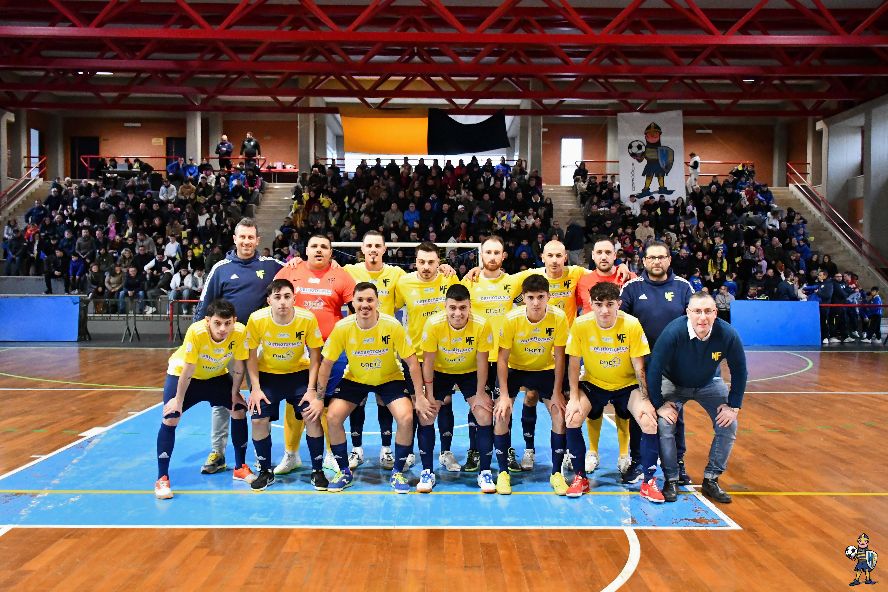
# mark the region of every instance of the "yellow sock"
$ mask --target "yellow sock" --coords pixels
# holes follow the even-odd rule
[[[603,416],[596,419],[587,418],[586,423],[587,432],[589,437],[589,450],[597,454],[599,450],[599,442],[603,418]]]
[[[630,433],[629,424],[629,419],[624,419],[615,416],[615,421],[618,434],[619,456],[629,456]]]
[[[328,432],[327,413],[327,409],[325,408],[322,413],[321,419],[321,423],[325,439],[325,443],[327,451],[330,451],[330,441]]]
[[[302,436],[304,429],[304,421],[296,419],[294,407],[288,403],[285,406],[285,446],[287,451],[294,452],[298,452],[300,445]]]

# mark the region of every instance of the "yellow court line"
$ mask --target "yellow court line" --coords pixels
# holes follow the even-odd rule
[[[101,387],[122,388],[141,390],[156,390],[164,388],[162,387],[121,385],[94,383],[72,381],[68,381],[53,379],[19,375],[4,372],[0,372],[0,376],[40,382],[46,382],[58,384]]]

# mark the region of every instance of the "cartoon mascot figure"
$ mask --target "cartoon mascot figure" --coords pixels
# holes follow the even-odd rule
[[[870,585],[877,583],[871,579],[871,574],[876,566],[878,558],[878,554],[869,547],[869,538],[866,533],[862,533],[857,539],[857,545],[850,545],[845,550],[845,555],[848,559],[856,561],[855,568],[855,578],[848,586],[856,586],[862,583]],[[861,583],[861,577],[865,580]]]
[[[645,144],[638,140],[630,142],[628,148],[629,155],[639,163],[646,162],[643,172],[645,179],[644,189],[638,197],[645,197],[652,194],[650,187],[655,176],[658,180],[659,188],[656,193],[663,195],[670,195],[675,192],[667,188],[665,184],[665,176],[671,171],[674,161],[674,150],[670,147],[661,145],[662,128],[657,123],[651,122],[645,130]]]

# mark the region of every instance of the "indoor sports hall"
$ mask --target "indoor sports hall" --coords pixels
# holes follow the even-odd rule
[[[2,10],[0,29],[0,390],[7,400],[0,424],[0,590],[509,590],[833,590],[884,583],[877,553],[888,548],[888,457],[880,447],[888,413],[888,363],[882,301],[888,287],[888,3],[821,0],[734,2],[636,0],[632,2],[389,0],[326,3],[249,0],[128,2],[38,0]],[[567,460],[587,468],[590,491],[573,498],[552,491],[553,421],[540,402],[530,435],[523,423],[526,389],[517,394],[509,439],[518,459],[535,439],[530,467],[506,471],[512,493],[482,494],[478,472],[443,467],[441,418],[436,424],[435,490],[418,494],[420,449],[403,473],[411,492],[398,496],[380,455],[392,442],[369,385],[359,462],[345,491],[318,491],[304,435],[295,467],[261,491],[232,477],[237,452],[227,435],[222,470],[204,473],[215,434],[210,404],[183,410],[168,475],[173,499],[156,497],[159,434],[172,355],[184,355],[211,299],[243,298],[231,286],[238,279],[262,295],[280,266],[315,265],[311,242],[319,236],[330,246],[324,269],[349,275],[378,259],[394,280],[370,279],[381,305],[388,290],[409,336],[411,296],[402,279],[423,278],[422,243],[437,247],[432,275],[470,287],[488,271],[506,278],[507,312],[523,307],[522,280],[539,272],[550,280],[549,302],[573,321],[584,313],[576,278],[626,272],[630,282],[650,283],[655,273],[647,248],[665,248],[667,281],[712,295],[713,316],[742,339],[747,375],[732,452],[721,483],[729,504],[703,492],[715,421],[694,401],[684,407],[687,483],[672,502],[655,503],[626,479],[627,446],[614,405],[604,410],[597,456]],[[470,405],[455,391],[451,451],[463,468],[470,464]],[[250,261],[266,261],[272,271],[241,271],[219,284],[245,250],[241,220],[251,221]],[[273,468],[284,455],[285,421],[270,421]],[[246,470],[261,471],[253,439],[246,440]],[[344,428],[350,453],[357,443],[353,417]],[[493,235],[502,248],[494,265],[485,249]],[[712,381],[734,384],[726,362]],[[350,298],[334,310],[345,317],[357,311]],[[383,248],[368,247],[366,232],[380,236]],[[323,465],[330,482],[344,470]],[[654,476],[665,486],[662,461]]]

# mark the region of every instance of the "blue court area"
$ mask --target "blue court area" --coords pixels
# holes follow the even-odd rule
[[[675,503],[655,505],[638,497],[636,485],[627,489],[618,483],[616,429],[606,420],[602,433],[601,450],[602,466],[593,474],[591,494],[575,500],[553,495],[548,482],[550,463],[548,414],[541,404],[537,429],[537,466],[535,471],[512,475],[512,496],[484,495],[477,488],[476,475],[438,471],[438,484],[433,494],[398,495],[389,490],[388,473],[378,467],[379,434],[374,403],[368,408],[364,446],[367,462],[356,471],[356,485],[342,493],[315,492],[310,486],[307,448],[301,447],[303,468],[281,478],[265,492],[253,493],[247,484],[231,480],[231,472],[203,476],[198,471],[209,449],[210,409],[204,403],[186,413],[178,429],[170,476],[175,497],[171,500],[155,501],[152,488],[156,476],[155,443],[160,411],[158,405],[0,479],[0,526],[159,527],[194,526],[214,527],[405,528],[613,528],[724,529],[738,526],[691,490]],[[454,452],[462,460],[467,446],[466,403],[457,395]],[[275,460],[282,452],[283,429],[273,427]],[[513,437],[520,456],[524,444],[520,439],[520,422]],[[407,475],[415,485],[420,468],[414,467]],[[226,459],[234,459],[230,443]],[[254,459],[251,442],[248,463]]]

